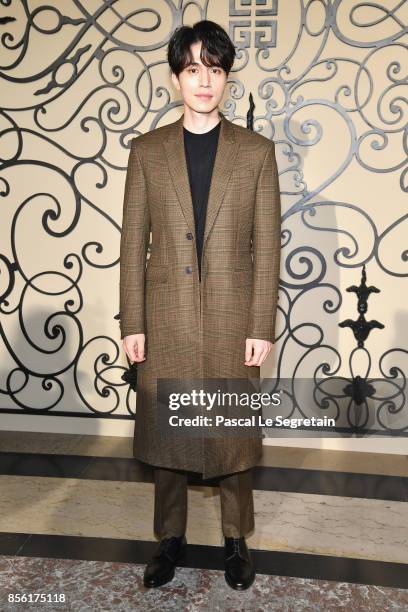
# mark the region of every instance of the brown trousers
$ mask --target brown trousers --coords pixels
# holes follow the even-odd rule
[[[165,468],[154,468],[155,483],[154,532],[159,539],[184,535],[186,531],[187,521],[187,471],[173,470]],[[243,471],[219,477],[222,523],[222,529],[224,537],[236,537],[245,536],[254,529],[254,509],[252,485],[252,470]]]

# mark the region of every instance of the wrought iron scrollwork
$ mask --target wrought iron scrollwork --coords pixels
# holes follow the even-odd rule
[[[134,412],[130,381],[125,400],[119,392],[130,375],[120,360],[123,356],[117,336],[105,332],[107,322],[118,309],[106,296],[106,282],[114,288],[118,277],[121,193],[112,187],[125,172],[130,139],[176,118],[173,111],[181,105],[167,78],[166,47],[171,33],[183,20],[184,8],[166,0],[157,0],[154,9],[146,2],[133,3],[109,0],[89,4],[82,0],[37,2],[0,0],[0,197],[2,210],[9,210],[9,232],[0,252],[0,312],[3,349],[7,352],[1,386],[4,410],[18,413],[39,410],[59,415],[66,401],[70,415],[131,419]],[[309,408],[343,417],[342,434],[377,433],[408,436],[408,413],[404,387],[408,355],[404,301],[386,321],[388,332],[395,327],[395,339],[387,335],[387,349],[377,342],[377,332],[370,333],[362,317],[350,326],[358,343],[344,364],[338,337],[350,334],[337,326],[342,302],[338,279],[354,269],[374,265],[402,296],[408,273],[408,255],[400,236],[407,234],[408,215],[397,205],[384,207],[382,199],[365,206],[363,198],[346,188],[337,200],[324,192],[337,181],[347,184],[347,168],[354,167],[365,180],[386,176],[396,195],[408,193],[406,142],[406,78],[402,64],[406,47],[403,11],[361,1],[347,12],[340,2],[321,3],[321,15],[313,19],[314,30],[302,3],[293,3],[281,55],[279,27],[287,3],[272,2],[267,8],[254,0],[241,3],[230,0],[230,27],[237,51],[236,63],[228,78],[229,93],[223,111],[228,119],[275,140],[282,198],[282,274],[280,279],[276,347],[276,376],[292,376],[293,416],[306,416]],[[316,168],[332,142],[326,139],[326,121],[346,135],[312,186],[303,174],[302,157],[309,154]],[[300,397],[295,379],[317,375],[333,384],[343,364],[347,375],[338,379],[339,393],[329,393],[325,380],[318,380],[310,398]],[[259,72],[257,114],[252,94],[247,115],[246,69]],[[44,257],[30,258],[30,247],[42,243]],[[202,19],[211,18],[212,1],[199,10]],[[391,28],[379,39],[378,21]],[[337,38],[342,52],[337,58],[332,44]],[[87,288],[103,288],[88,300]],[[41,50],[41,65],[29,60]],[[357,368],[357,358],[366,360],[366,368]],[[379,19],[372,19],[372,10],[379,12]],[[388,285],[381,297],[389,299]],[[373,379],[372,362],[378,366]],[[372,211],[381,206],[381,216]]]

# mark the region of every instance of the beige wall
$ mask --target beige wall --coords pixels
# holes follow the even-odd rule
[[[102,1],[87,1],[82,11],[69,1],[50,3],[68,19],[59,29],[55,12],[40,10],[27,36],[27,20],[20,3],[0,8],[0,16],[11,15],[17,20],[1,27],[0,32],[12,32],[15,41],[28,40],[13,50],[1,44],[0,129],[0,158],[9,161],[0,168],[1,187],[7,192],[1,199],[1,255],[0,294],[6,295],[1,308],[1,407],[17,413],[0,413],[0,428],[132,434],[133,421],[117,418],[134,410],[135,398],[120,381],[126,362],[121,347],[118,323],[113,317],[118,313],[119,246],[123,191],[128,153],[122,141],[178,119],[182,106],[170,82],[165,47],[174,27],[207,17],[223,25],[241,48],[221,109],[231,121],[245,125],[251,91],[255,101],[255,129],[275,141],[280,176],[283,240],[278,341],[261,372],[264,377],[310,377],[320,363],[329,362],[335,374],[350,378],[349,357],[356,343],[351,331],[338,326],[339,321],[356,317],[356,295],[346,292],[346,287],[360,282],[361,266],[365,262],[369,282],[382,290],[369,298],[367,319],[378,319],[386,328],[373,330],[365,344],[372,362],[369,377],[379,376],[381,358],[386,375],[394,365],[406,374],[408,362],[407,262],[407,181],[403,131],[407,123],[406,36],[399,25],[408,23],[408,5],[404,2],[394,19],[385,15],[390,3],[380,2],[383,11],[369,7],[353,1],[344,0],[328,22],[321,4],[313,3],[306,15],[296,0],[245,5],[225,0],[208,1],[206,13],[191,4],[183,14],[171,2],[119,0],[108,9]],[[362,449],[407,452],[406,440],[315,440],[316,445]],[[395,415],[382,411],[380,425],[372,402],[368,426],[372,429],[408,428],[408,406]],[[64,410],[70,417],[17,415],[23,406],[50,408],[50,416]],[[75,414],[112,414],[112,419],[86,421]],[[30,10],[41,9],[45,2],[30,2]],[[25,385],[22,371],[10,373],[21,366],[29,376]],[[50,377],[50,389],[44,390],[41,384]],[[105,398],[100,391],[109,385],[111,390]],[[268,10],[272,14],[256,15],[256,10]],[[270,40],[266,51],[256,47]],[[305,208],[314,203],[314,215]],[[301,437],[290,443],[302,446]],[[233,15],[244,10],[250,15]]]

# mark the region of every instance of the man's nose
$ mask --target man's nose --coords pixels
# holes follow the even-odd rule
[[[204,70],[206,71],[202,71],[201,76],[201,83],[200,81],[201,86],[207,86],[210,82],[210,75],[208,70]]]

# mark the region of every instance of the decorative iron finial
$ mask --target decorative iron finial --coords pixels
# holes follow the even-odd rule
[[[133,391],[137,391],[137,362],[133,362],[123,374],[122,374],[121,378],[124,382],[128,383]]]
[[[358,298],[357,309],[359,316],[357,320],[347,319],[337,324],[341,327],[350,327],[357,341],[358,347],[364,347],[364,342],[367,338],[371,330],[375,328],[383,329],[384,325],[376,320],[367,321],[364,316],[367,311],[368,306],[367,302],[368,298],[371,293],[378,293],[381,291],[374,286],[367,287],[366,282],[366,277],[365,264],[363,267],[361,281],[359,286],[353,285],[345,289],[349,292],[355,292]]]
[[[247,128],[253,131],[253,113],[255,106],[253,99],[252,93],[250,91],[249,97],[249,101],[250,107],[247,113]]]
[[[121,378],[124,382],[128,383],[133,391],[137,391],[137,362],[132,362],[127,368],[122,375]],[[113,318],[119,321],[121,320],[121,312],[119,311]]]

